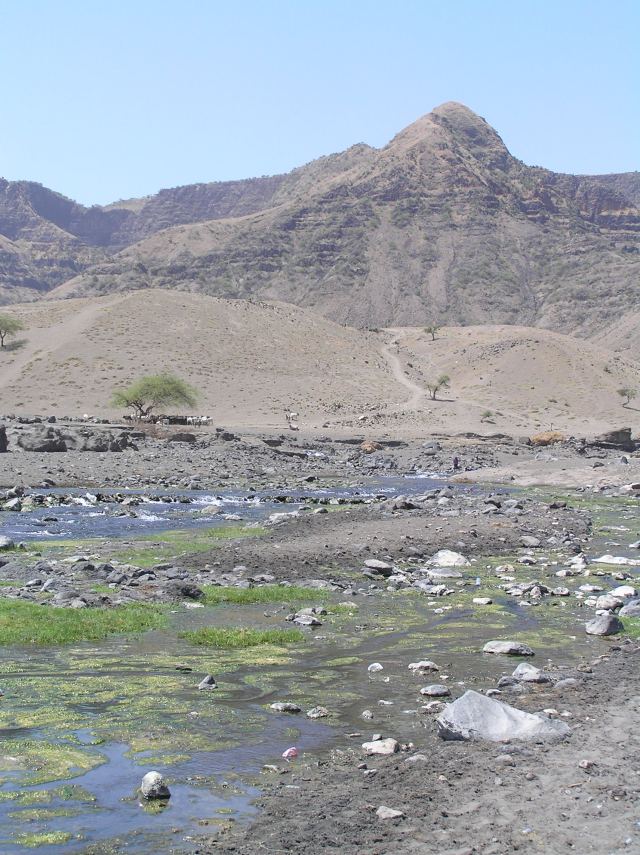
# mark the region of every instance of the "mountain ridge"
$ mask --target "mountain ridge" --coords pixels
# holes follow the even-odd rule
[[[332,320],[359,326],[386,326],[435,320],[453,323],[523,323],[589,335],[638,305],[640,261],[640,175],[576,176],[528,166],[511,155],[496,130],[466,106],[449,101],[410,124],[379,150],[361,143],[282,175],[173,188],[146,198],[87,209],[28,182],[0,183],[0,293],[5,301],[51,292],[55,296],[94,294],[149,287],[169,287],[227,297],[252,297],[283,300],[314,309]]]

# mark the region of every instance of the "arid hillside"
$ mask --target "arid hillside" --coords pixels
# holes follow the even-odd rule
[[[195,413],[212,416],[215,424],[231,427],[286,430],[285,411],[298,411],[301,430],[398,438],[464,431],[519,434],[552,428],[583,436],[626,424],[640,430],[640,409],[624,408],[616,389],[626,386],[640,388],[640,365],[607,349],[545,330],[507,326],[447,327],[439,330],[435,341],[420,328],[396,328],[367,332],[339,325],[287,304],[223,299],[166,290],[146,290],[100,297],[17,304],[10,310],[25,321],[24,337],[0,353],[0,395],[3,413],[116,416],[109,403],[112,390],[144,374],[170,371],[186,379],[202,393]],[[452,384],[431,401],[426,385],[445,372]]]
[[[380,150],[360,144],[343,153],[320,159],[285,176],[176,188],[148,198],[87,209],[28,182],[0,185],[0,276],[5,301],[56,288],[59,296],[108,294],[129,289],[172,288],[230,298],[258,298],[284,301],[315,310],[327,318],[362,328],[425,323],[433,319],[452,324],[525,324],[588,336],[599,332],[640,303],[640,212],[637,206],[638,173],[615,176],[571,176],[525,165],[511,155],[497,133],[485,121],[463,105],[448,102],[416,121]]]

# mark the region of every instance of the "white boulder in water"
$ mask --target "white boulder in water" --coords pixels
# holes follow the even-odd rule
[[[170,791],[164,780],[163,776],[158,771],[150,771],[143,777],[140,788],[140,792],[145,799],[168,799],[170,796]]]

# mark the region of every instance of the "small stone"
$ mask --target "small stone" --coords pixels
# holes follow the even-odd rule
[[[208,675],[198,684],[198,689],[201,690],[213,689],[217,688],[217,683],[215,679],[212,675]]]
[[[298,713],[302,711],[301,707],[295,703],[287,702],[275,702],[270,704],[270,708],[278,712],[294,713]]]
[[[528,663],[523,662],[519,664],[513,672],[512,676],[519,681],[534,683],[548,683],[552,682],[551,678],[540,669]]]
[[[534,656],[534,651],[528,645],[514,641],[507,641],[495,640],[486,643],[483,649],[485,653],[509,655]]]
[[[317,706],[307,711],[306,716],[311,719],[316,719],[329,716],[329,711],[325,708],[321,706]]]
[[[384,820],[399,819],[404,817],[405,815],[402,811],[398,810],[382,805],[377,809],[376,814],[379,819]]]
[[[451,692],[447,686],[439,684],[433,684],[422,688],[420,691],[420,694],[425,696],[432,697],[443,697],[450,696]]]
[[[472,600],[473,604],[484,606],[491,605],[494,601],[488,597],[477,597]]]
[[[369,664],[368,669],[367,669],[369,673],[376,673],[383,670],[383,665],[377,662],[376,662]]]
[[[433,662],[429,660],[421,660],[421,661],[409,664],[408,668],[412,671],[417,672],[435,672],[439,671],[439,667]]]

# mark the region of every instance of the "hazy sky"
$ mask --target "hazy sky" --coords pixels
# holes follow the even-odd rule
[[[499,132],[514,155],[529,163],[575,173],[628,171],[640,168],[640,0],[290,0],[0,0],[0,176],[34,180],[90,205],[143,194],[182,184],[277,173],[361,141],[380,147],[405,126],[443,101],[459,100],[486,118]]]

